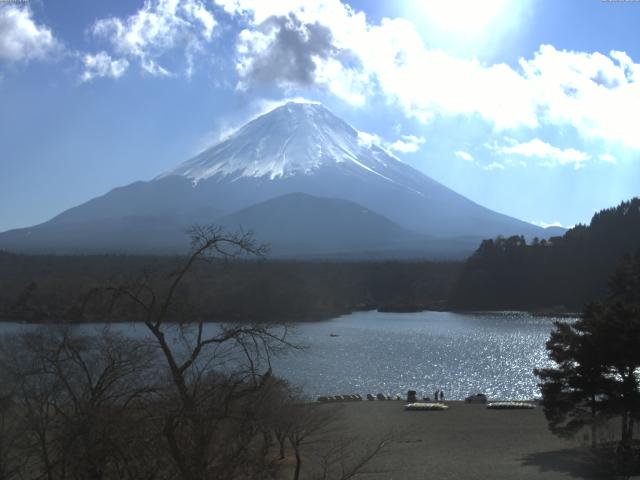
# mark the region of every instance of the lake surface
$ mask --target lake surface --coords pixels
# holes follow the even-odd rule
[[[273,372],[302,387],[305,393],[313,397],[324,395],[381,393],[404,396],[409,389],[417,390],[419,396],[432,396],[436,388],[444,390],[446,399],[462,399],[471,394],[482,392],[494,399],[529,399],[540,396],[532,368],[552,365],[546,354],[545,346],[555,318],[534,316],[524,313],[466,314],[445,312],[385,313],[370,311],[345,315],[329,321],[297,324],[292,331],[292,340],[307,347],[301,351],[294,351],[273,361]],[[133,336],[145,336],[144,325],[118,324],[113,328]],[[21,324],[0,323],[0,332],[4,333],[26,328]]]

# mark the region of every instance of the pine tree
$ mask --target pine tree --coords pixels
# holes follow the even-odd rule
[[[621,427],[620,447],[628,451],[633,442],[634,426],[640,417],[640,384],[638,376],[640,368],[640,256],[639,251],[634,258],[628,256],[611,278],[609,298],[604,302],[588,304],[585,308],[581,319],[573,323],[557,322],[547,345],[550,358],[556,363],[556,367],[534,370],[541,380],[544,409],[551,431],[562,436],[572,436],[589,424],[592,432],[592,445],[596,444],[596,429],[599,422],[616,417],[620,419]]]

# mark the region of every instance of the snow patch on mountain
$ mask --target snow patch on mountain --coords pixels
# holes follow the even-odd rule
[[[203,180],[216,176],[231,176],[235,179],[246,177],[277,179],[299,174],[310,175],[323,167],[350,163],[369,173],[391,181],[383,172],[390,163],[401,162],[376,144],[377,136],[358,131],[332,113],[321,104],[290,102],[251,121],[221,142],[159,177],[178,175],[189,178],[196,184]]]

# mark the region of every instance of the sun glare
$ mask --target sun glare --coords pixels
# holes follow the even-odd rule
[[[511,0],[411,0],[405,4],[404,15],[412,19],[423,33],[429,44],[461,53],[478,53],[481,48],[494,44],[505,33],[517,24],[521,13],[527,4],[527,0],[523,0],[517,3]]]
[[[443,30],[466,34],[475,34],[483,32],[492,22],[502,16],[507,10],[509,0],[449,0],[445,1],[439,0],[417,0],[412,2],[412,8],[422,15],[428,16],[431,23]]]

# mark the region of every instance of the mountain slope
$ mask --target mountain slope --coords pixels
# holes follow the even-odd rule
[[[241,228],[253,230],[256,240],[268,243],[272,254],[279,255],[314,254],[344,252],[399,250],[410,247],[419,247],[426,241],[423,237],[406,230],[381,215],[352,202],[339,199],[322,198],[300,193],[286,194],[249,207],[230,215],[219,218],[216,222],[231,230]]]
[[[516,234],[544,237],[548,236],[544,229],[489,210],[465,198],[402,162],[381,148],[368,142],[364,136],[319,104],[288,103],[250,122],[223,141],[190,160],[148,182],[138,182],[116,189],[60,214],[48,222],[32,228],[0,234],[0,248],[20,248],[22,238],[30,247],[55,250],[57,243],[51,240],[65,224],[81,250],[83,241],[94,238],[90,232],[82,232],[83,228],[96,230],[96,224],[108,224],[134,218],[159,219],[158,235],[165,235],[163,223],[183,227],[186,217],[198,217],[199,221],[214,221],[220,214],[228,215],[256,204],[291,193],[302,192],[312,196],[348,200],[385,217],[402,228],[419,234],[445,238],[454,237],[482,238]],[[119,245],[126,245],[129,235],[133,243],[139,244],[140,232],[128,234],[124,227],[118,233]],[[193,215],[214,210],[216,215]]]
[[[388,219],[355,203],[346,200],[316,197],[302,193],[286,194],[249,207],[230,215],[219,218],[216,222],[231,230],[252,229],[256,239],[269,245],[271,255],[276,256],[363,258],[434,257],[450,259],[462,258],[479,244],[480,238],[452,238],[445,241],[406,230]]]
[[[0,234],[0,249],[17,252],[40,253],[82,254],[87,253],[149,253],[160,254],[183,253],[189,246],[188,228],[197,223],[211,223],[221,215],[213,209],[203,209],[184,213],[179,216],[168,214],[162,215],[140,214],[61,222],[50,222],[32,227],[13,230]]]
[[[325,197],[348,199],[380,213],[405,227],[422,233],[445,236],[459,235],[489,236],[519,234],[546,236],[544,229],[492,211],[480,206],[442,185],[399,160],[380,147],[367,141],[359,132],[319,104],[288,103],[252,121],[225,140],[160,177],[166,179],[176,176],[191,180],[198,189],[216,191],[208,193],[235,209],[285,193],[302,192]]]

